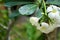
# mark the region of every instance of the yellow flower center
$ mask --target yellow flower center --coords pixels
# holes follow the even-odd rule
[[[56,13],[56,10],[54,8],[52,12],[55,13]]]
[[[46,30],[46,27],[41,27],[41,30]]]

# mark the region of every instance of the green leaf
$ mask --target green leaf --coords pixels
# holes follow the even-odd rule
[[[46,35],[42,33],[38,38],[37,40],[45,40],[46,36]]]
[[[37,3],[41,3],[42,0],[37,0]]]
[[[4,5],[4,6],[9,7],[15,6],[18,5],[27,4],[34,3],[32,2],[20,2],[14,1],[16,2],[6,2]]]
[[[28,22],[27,21],[26,26],[27,32],[26,30],[27,34],[28,40],[34,40],[34,39],[35,35],[34,37],[36,30],[35,26],[33,26]]]
[[[37,38],[39,37],[43,34],[42,33],[40,30],[36,30],[35,36],[35,40],[39,39]]]
[[[38,7],[35,14],[35,16],[40,18],[42,16],[41,11]]]
[[[1,10],[1,13],[6,14],[9,12],[6,10]]]
[[[51,4],[60,6],[60,0],[47,0],[46,3],[47,4]]]
[[[24,2],[34,2],[34,0],[33,1],[31,0],[5,0],[6,3],[7,2],[13,2],[11,1],[15,2],[13,1]],[[4,1],[4,0],[3,0],[3,1]]]
[[[3,0],[0,0],[1,3]]]
[[[27,4],[29,5],[25,5],[19,8],[19,10],[20,14],[25,15],[29,15],[33,14],[36,9],[37,9],[37,5],[33,4]]]
[[[15,17],[20,15],[18,11],[13,11],[11,15],[8,17],[12,19],[12,18],[16,18]]]

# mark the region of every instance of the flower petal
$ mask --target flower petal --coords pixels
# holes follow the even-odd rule
[[[54,19],[55,18],[55,14],[51,12],[48,14],[48,16],[49,18]]]
[[[30,23],[35,26],[40,26],[40,24],[38,22],[40,18],[34,17],[30,17]]]
[[[58,10],[58,7],[54,5],[50,5],[47,9],[47,12],[50,12],[54,10],[52,9],[57,10]]]
[[[47,9],[47,12],[51,12],[53,9],[53,8],[49,6]]]
[[[50,24],[48,28],[44,27],[40,27],[40,31],[46,34],[50,33],[51,32],[56,28],[58,28],[56,26],[51,24],[51,26]]]
[[[47,23],[43,22],[42,21],[41,26],[48,27],[49,25]]]

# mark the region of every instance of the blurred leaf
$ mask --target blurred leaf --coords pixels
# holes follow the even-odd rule
[[[23,2],[32,2],[32,0],[5,0],[5,2],[12,2],[16,1]],[[33,1],[34,1],[35,0],[33,0]]]
[[[3,40],[6,35],[6,31],[8,30],[6,30],[0,26],[0,39]]]
[[[2,15],[3,14],[7,14],[9,12],[6,10],[1,10]]]
[[[11,18],[11,19],[16,17],[20,15],[18,11],[13,11],[11,15],[8,17]]]
[[[37,9],[37,5],[33,4],[27,4],[29,5],[25,5],[20,8],[19,9],[20,14],[25,15],[29,15],[33,14],[36,9]]]
[[[32,2],[6,2],[4,5],[4,6],[9,7],[15,6],[18,5],[27,4],[34,3]]]
[[[60,6],[60,0],[47,0],[46,3],[48,4],[52,4]]]
[[[38,7],[35,14],[35,16],[40,18],[42,16],[41,11]]]
[[[28,40],[34,40],[34,36],[36,31],[36,28],[29,23],[26,23],[27,33]]]
[[[35,36],[35,40],[39,39],[37,38],[39,37],[43,34],[39,31],[41,30],[36,30]]]
[[[0,0],[1,3],[3,0]]]
[[[45,34],[41,34],[38,38],[37,40],[45,40],[46,36]]]
[[[42,0],[36,0],[40,3],[41,3]]]

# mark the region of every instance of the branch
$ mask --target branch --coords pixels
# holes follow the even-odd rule
[[[9,40],[9,38],[10,32],[13,27],[15,23],[15,20],[13,20],[9,19],[8,28],[5,39],[3,40]],[[11,10],[10,6],[8,9],[9,16],[12,12],[11,11]]]
[[[5,29],[7,30],[8,28],[4,25],[0,23],[0,27],[1,26]]]
[[[5,40],[8,40],[10,33],[10,32],[14,25],[15,21],[14,21],[9,25],[8,26],[8,30],[7,31]]]

